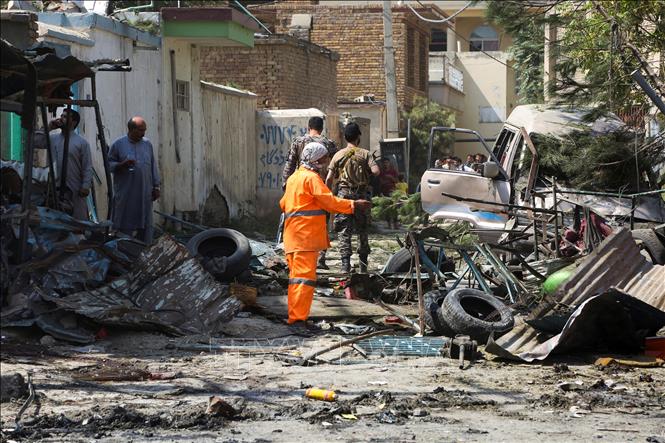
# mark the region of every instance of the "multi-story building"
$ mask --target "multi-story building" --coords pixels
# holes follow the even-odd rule
[[[503,122],[517,104],[515,75],[512,67],[508,50],[512,42],[511,38],[500,28],[488,22],[485,16],[486,2],[479,2],[466,8],[449,22],[442,24],[430,23],[432,37],[429,49],[429,98],[456,111],[456,126],[476,130],[485,138],[492,138],[499,132]],[[455,14],[469,2],[442,0],[436,1],[430,0],[421,3],[436,5],[449,16]]]
[[[282,1],[264,5],[258,5],[251,8],[252,13],[277,33],[290,33],[331,50],[340,55],[337,65],[337,102],[347,102],[361,96],[373,96],[373,101],[384,101],[386,96],[384,58],[383,13],[381,2],[302,1]],[[395,52],[396,79],[398,104],[401,109],[410,109],[416,96],[427,97],[429,77],[428,65],[429,61],[430,28],[427,23],[419,19],[406,7],[395,3],[392,9],[393,23],[393,44]],[[418,7],[420,10],[431,15],[436,6]]]

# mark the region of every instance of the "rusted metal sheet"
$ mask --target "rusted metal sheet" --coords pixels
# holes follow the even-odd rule
[[[647,261],[640,251],[629,230],[621,229],[604,240],[598,249],[582,260],[572,276],[568,279],[539,311],[539,315],[549,312],[555,304],[563,304],[569,306],[577,306],[592,296],[604,292],[611,287],[615,287],[661,310],[665,310],[665,281],[662,277],[665,271],[663,265],[654,265]]]
[[[99,289],[80,292],[62,297],[52,292],[43,294],[43,298],[53,302],[59,307],[86,316],[104,324],[119,325],[162,330],[179,334],[214,334],[237,313],[241,305],[240,301],[230,295],[228,288],[214,280],[189,253],[186,248],[169,236],[162,236],[156,244],[146,249],[138,259],[134,269],[128,274]]]
[[[579,306],[593,296],[604,293],[611,288],[616,288],[660,310],[665,312],[665,266],[651,264],[641,254],[629,230],[623,229],[605,239],[598,249],[581,261],[574,273],[551,298],[540,306],[534,316],[538,317],[548,314],[558,305],[573,307]],[[516,358],[529,360],[545,358],[547,354],[543,355],[532,352],[538,347],[545,348],[541,334],[531,326],[522,323],[507,334],[499,338],[493,345],[488,347],[488,351],[506,357],[510,355]]]

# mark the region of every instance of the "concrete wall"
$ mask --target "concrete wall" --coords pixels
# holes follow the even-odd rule
[[[287,158],[288,152],[293,139],[307,133],[307,126],[309,118],[313,116],[326,117],[320,110],[312,109],[274,110],[258,111],[256,115],[256,128],[255,133],[256,147],[256,172],[257,176],[256,189],[256,214],[258,218],[278,219],[280,211],[279,202],[282,195],[282,171]],[[326,121],[326,129],[331,123]]]
[[[464,52],[456,54],[464,72],[464,92],[465,96],[464,111],[457,116],[456,126],[476,130],[485,138],[493,138],[499,133],[504,121],[516,105],[514,89],[514,76],[511,83],[512,70],[497,61],[487,58],[484,54],[477,52]],[[470,153],[483,152],[479,144],[466,143],[457,147],[457,151],[460,156]],[[495,57],[509,65],[509,58],[506,53],[494,52]]]
[[[202,193],[202,181],[194,179],[203,174],[203,148],[202,137],[203,111],[200,82],[199,57],[199,48],[191,43],[177,39],[165,37],[162,41],[162,100],[160,166],[162,173],[162,190],[161,207],[166,213],[199,211],[199,197]],[[190,91],[189,110],[175,110],[172,101],[172,91],[170,51],[175,51],[175,79],[188,82]],[[176,113],[178,138],[175,140],[173,111]],[[179,153],[179,162],[176,153],[176,148]]]
[[[199,187],[202,191],[197,197],[197,202],[202,208],[206,218],[218,219],[218,223],[204,221],[206,225],[222,225],[224,206],[220,201],[224,200],[230,218],[241,218],[256,213],[257,169],[257,145],[255,141],[257,95],[208,83],[202,83],[203,116],[203,173],[196,178],[200,182]]]
[[[96,76],[97,80],[97,97],[99,102],[107,142],[110,146],[116,138],[126,134],[128,118],[138,114],[145,118],[148,129],[146,135],[152,142],[155,150],[155,156],[159,158],[160,142],[159,114],[160,102],[161,57],[159,51],[136,50],[131,39],[103,30],[94,28],[83,31],[94,42],[93,46],[83,45],[46,35],[39,39],[57,44],[69,46],[70,54],[83,60],[92,60],[104,58],[117,59],[129,59],[133,70],[127,73],[117,72],[98,72]],[[79,109],[82,118],[79,128],[80,134],[90,143],[93,160],[93,166],[102,183],[95,182],[99,219],[105,219],[108,212],[106,197],[106,183],[101,148],[97,140],[97,130],[93,108]],[[91,81],[87,79],[78,83],[78,98],[85,99],[91,98]]]
[[[455,30],[461,37],[458,36],[458,40],[461,47],[461,52],[469,51],[469,45],[468,41],[475,28],[482,25],[488,24],[496,30],[499,36],[499,52],[503,51],[507,51],[512,43],[512,38],[500,28],[493,24],[489,24],[484,17],[458,17],[455,21]]]
[[[6,40],[11,44],[19,49],[24,50],[34,45],[37,38],[36,14],[25,11],[16,11],[2,10],[0,13],[0,35],[2,39]]]
[[[366,118],[370,120],[370,124],[369,145],[364,147],[374,153],[379,151],[379,142],[387,136],[387,118],[385,106],[381,104],[338,104],[338,110],[341,115],[346,112],[350,113],[354,117]],[[341,146],[346,146],[345,141]]]

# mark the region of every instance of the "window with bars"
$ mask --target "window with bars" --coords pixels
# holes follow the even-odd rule
[[[183,111],[190,111],[190,86],[189,82],[185,81],[176,80],[176,109]]]
[[[447,50],[447,33],[445,30],[437,29],[432,29],[431,38],[429,46],[429,52],[439,52]]]

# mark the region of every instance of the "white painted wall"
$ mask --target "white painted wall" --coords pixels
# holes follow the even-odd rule
[[[256,211],[256,157],[255,129],[256,105],[257,98],[255,94],[202,81],[203,123],[203,143],[204,147],[203,166],[204,174],[200,174],[198,178],[202,191],[197,196],[197,202],[201,207],[216,186],[225,199],[229,209],[229,217],[238,218],[254,215]]]
[[[199,51],[195,45],[178,39],[162,38],[162,64],[161,71],[163,80],[162,101],[160,166],[162,173],[162,192],[161,207],[164,212],[169,213],[199,210],[198,197],[202,191],[202,181],[194,178],[201,177],[203,172],[202,165],[203,154],[202,133],[203,122],[202,117],[202,106],[198,57]],[[180,162],[176,157],[176,147],[174,141],[174,127],[171,85],[170,50],[175,50],[176,79],[190,82],[190,111],[177,110],[178,140],[178,147],[180,154]]]
[[[257,149],[256,163],[257,167],[256,199],[257,217],[265,218],[266,217],[278,219],[280,211],[279,206],[279,201],[282,195],[282,171],[287,158],[289,149],[293,139],[307,133],[308,118],[315,116],[326,118],[321,111],[314,108],[308,109],[282,110],[274,110],[258,111],[256,115],[256,133],[255,137]]]
[[[129,118],[138,114],[145,118],[148,128],[146,136],[152,141],[155,151],[155,157],[159,156],[159,124],[161,57],[159,51],[136,50],[133,46],[133,41],[125,37],[102,30],[94,28],[90,30],[76,30],[95,42],[94,46],[86,46],[48,36],[41,39],[47,41],[70,46],[71,54],[85,62],[103,58],[120,59],[129,59],[133,70],[129,73],[115,72],[97,72],[97,96],[100,106],[106,139],[109,146],[119,137],[127,133],[126,125]],[[80,134],[90,143],[93,160],[93,166],[102,182],[101,186],[95,182],[99,219],[105,219],[108,212],[106,197],[106,183],[101,148],[97,140],[97,130],[93,108],[79,109],[82,119],[79,128]],[[90,79],[78,82],[79,98],[84,99],[92,98]]]

